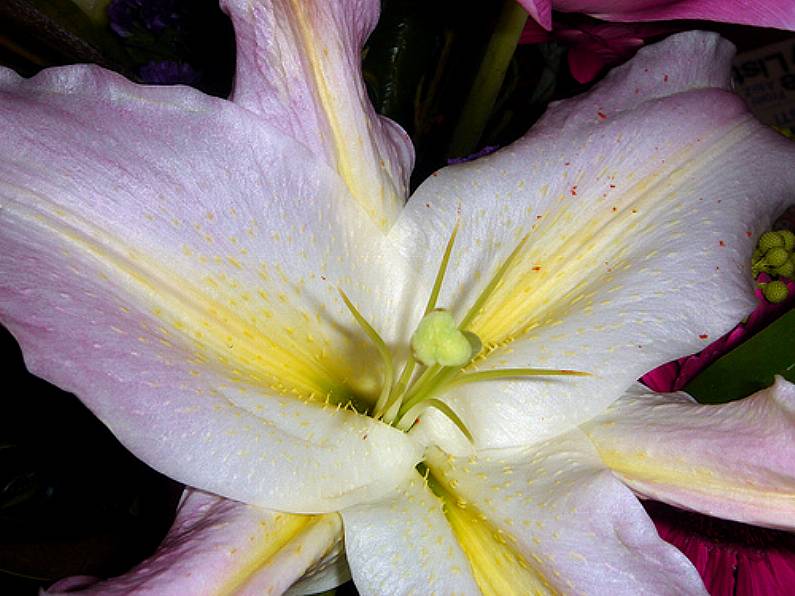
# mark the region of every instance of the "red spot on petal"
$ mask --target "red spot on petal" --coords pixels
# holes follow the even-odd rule
[[[665,82],[668,82],[669,78],[668,74],[665,74],[663,78],[664,83]]]
[[[720,239],[719,244],[721,247],[725,247],[726,245],[726,244],[722,239],[721,241]]]
[[[600,120],[605,120],[609,117],[606,114],[598,110],[597,115]]]
[[[569,166],[571,162],[567,161],[568,162],[564,162],[564,166]]]
[[[748,238],[751,238],[753,234],[752,235],[752,231],[749,230],[745,232],[745,233]]]
[[[699,339],[704,340],[708,339],[708,334],[701,334],[697,337],[699,337]]]
[[[612,188],[616,188],[616,185],[614,184],[610,184],[609,186],[612,190]]]
[[[573,185],[570,190],[570,194],[573,196],[576,196],[577,194],[577,185]]]

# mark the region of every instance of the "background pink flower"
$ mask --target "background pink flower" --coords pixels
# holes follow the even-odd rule
[[[755,2],[739,0],[518,0],[528,11],[530,17],[519,43],[532,44],[554,40],[569,47],[568,62],[572,76],[580,83],[587,83],[597,77],[603,69],[619,64],[629,59],[648,39],[692,27],[669,22],[649,24],[650,21],[701,20],[795,30],[795,3],[790,0],[770,0]],[[553,16],[552,10],[569,14]]]
[[[681,28],[669,23],[611,23],[600,21],[579,15],[555,21],[552,31],[545,30],[540,24],[533,20],[528,20],[519,42],[525,44],[543,43],[549,41],[556,41],[569,48],[567,58],[569,69],[574,79],[581,83],[587,83],[596,78],[605,68],[622,63],[628,59],[650,39],[676,31]]]
[[[699,571],[707,589],[712,596],[742,596],[781,595],[791,593],[795,582],[795,536],[790,533],[756,527],[684,511],[656,502],[645,502],[644,506],[652,518],[660,536],[668,542],[678,547],[694,564]]]
[[[518,0],[527,10],[530,16],[546,29],[552,29],[552,11],[582,13],[607,21],[637,22],[686,19],[705,20],[784,29],[795,30],[795,4],[790,0],[760,0],[756,1],[742,0]]]
[[[645,385],[658,392],[679,391],[700,372],[710,364],[768,325],[774,320],[792,308],[795,303],[795,282],[787,279],[788,295],[786,300],[778,304],[773,304],[764,299],[761,290],[756,289],[757,306],[750,316],[731,331],[705,348],[700,352],[665,364],[644,375],[641,380]],[[757,280],[764,283],[772,279],[766,274],[762,272]]]

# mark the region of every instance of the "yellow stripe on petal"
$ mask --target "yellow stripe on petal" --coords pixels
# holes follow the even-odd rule
[[[341,520],[337,514],[318,516],[297,515],[277,512],[271,520],[260,522],[261,532],[256,542],[243,552],[229,553],[234,557],[239,557],[239,565],[234,573],[218,591],[218,594],[229,595],[235,594],[242,589],[249,588],[252,580],[256,581],[256,574],[268,571],[268,567],[274,567],[273,574],[278,575],[280,571],[287,572],[292,566],[288,559],[293,556],[299,559],[305,546],[305,539],[312,540],[313,530],[320,530],[321,535],[331,531],[335,534],[341,532]]]
[[[381,155],[370,137],[372,125],[362,110],[360,99],[353,96],[359,90],[350,88],[351,81],[344,81],[349,66],[340,63],[346,52],[338,31],[333,30],[330,23],[315,23],[309,13],[327,10],[305,0],[289,0],[301,40],[304,58],[310,66],[317,100],[323,112],[332,138],[324,140],[330,144],[336,158],[336,168],[353,196],[380,227],[386,230],[396,218],[406,198],[399,195],[393,184],[389,171],[391,164],[385,163],[387,155]]]
[[[454,495],[452,487],[443,486],[440,480],[431,475],[428,480],[433,491],[443,502],[444,513],[462,550],[465,554],[472,568],[473,575],[482,593],[487,596],[534,595],[548,595],[557,593],[550,583],[533,562],[527,560],[514,545],[516,539],[491,525],[488,520],[477,508]]]
[[[683,208],[688,182],[703,168],[742,141],[753,130],[745,122],[667,155],[662,166],[640,180],[631,172],[601,170],[593,189],[575,179],[560,187],[560,195],[545,200],[545,212],[528,211],[528,217],[534,217],[525,246],[502,275],[498,286],[467,327],[481,338],[487,348],[503,345],[528,334],[538,327],[553,327],[561,322],[572,308],[586,312],[609,303],[610,297],[595,302],[596,288],[609,287],[618,274],[632,267],[641,268],[645,261],[655,257],[654,249],[641,249],[645,236],[664,237],[668,227],[683,228],[674,215]],[[520,243],[528,230],[518,228],[511,241],[511,249]],[[543,199],[548,190],[546,183],[539,191],[539,198]],[[605,194],[601,188],[618,187]]]
[[[218,592],[220,594],[233,594],[248,581],[253,574],[264,566],[280,551],[318,520],[321,516],[310,516],[279,513],[272,520],[261,522],[261,533],[258,539],[258,543],[244,552],[229,554],[241,557],[240,565],[234,574]]]
[[[648,486],[661,486],[674,487],[698,493],[728,497],[750,502],[763,503],[772,511],[792,511],[795,507],[795,494],[789,493],[784,489],[774,489],[748,481],[726,477],[725,473],[711,468],[706,465],[699,465],[687,460],[674,457],[667,459],[657,454],[650,454],[642,450],[631,451],[627,452],[606,448],[600,442],[594,442],[597,450],[605,465],[622,477],[641,492]]]
[[[287,295],[268,296],[269,302],[295,308],[280,312],[277,324],[251,307],[234,301],[231,296],[247,291],[230,278],[203,280],[208,289],[201,288],[169,266],[169,258],[157,259],[141,254],[82,218],[59,209],[56,217],[43,210],[32,212],[18,204],[8,204],[7,209],[13,209],[33,224],[47,228],[47,235],[60,239],[65,253],[76,263],[89,259],[93,262],[82,271],[73,265],[73,275],[98,277],[108,284],[109,300],[116,300],[123,312],[141,311],[150,321],[142,320],[140,341],[146,343],[146,336],[155,335],[160,345],[155,346],[179,359],[189,353],[189,363],[194,365],[197,375],[205,367],[214,366],[226,373],[229,383],[255,385],[272,392],[321,402],[327,399],[333,403],[347,403],[351,393],[336,380],[352,376],[345,364],[337,361],[320,329],[313,329],[316,340],[306,341],[294,331],[306,325],[306,314],[296,305],[290,305]]]

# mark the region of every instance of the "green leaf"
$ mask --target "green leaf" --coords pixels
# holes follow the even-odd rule
[[[774,375],[780,375],[795,383],[795,310],[792,310],[724,356],[713,363],[687,385],[684,389],[701,403],[722,403],[739,399],[770,386],[774,382]]]

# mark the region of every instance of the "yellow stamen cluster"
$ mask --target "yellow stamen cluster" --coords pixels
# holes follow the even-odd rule
[[[769,231],[762,234],[758,240],[757,247],[752,256],[752,269],[755,279],[762,271],[775,278],[768,282],[758,283],[766,300],[772,303],[781,303],[788,297],[788,291],[786,283],[779,278],[793,279],[795,272],[795,234],[787,229],[777,231]]]

